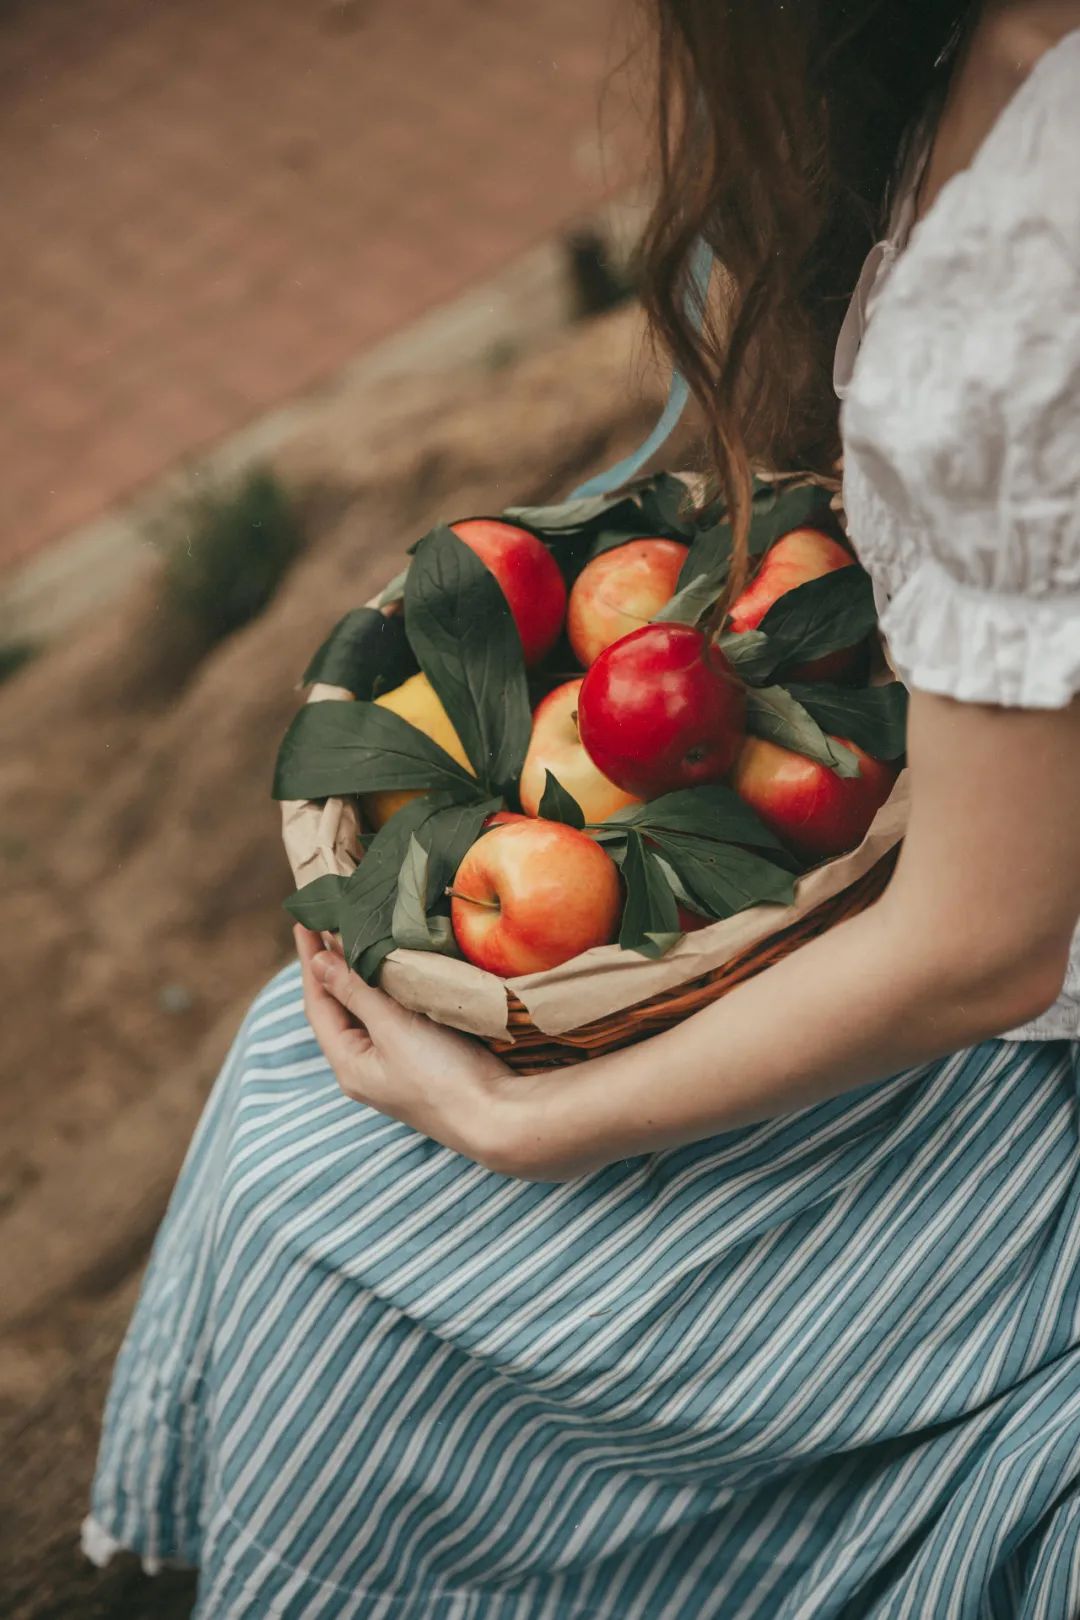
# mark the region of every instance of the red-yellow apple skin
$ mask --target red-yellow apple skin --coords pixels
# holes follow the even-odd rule
[[[861,775],[842,779],[827,766],[764,739],[750,737],[743,746],[732,776],[732,786],[757,814],[796,854],[818,861],[850,850],[861,842],[879,808],[886,802],[898,774],[895,766],[872,758],[850,741],[836,737],[858,757]]]
[[[719,781],[729,772],[743,739],[745,704],[743,690],[720,651],[704,633],[690,626],[654,623],[634,631],[604,651],[586,673],[579,696],[578,714],[582,743],[600,771],[626,791],[646,800],[668,791]]]
[[[509,606],[520,636],[525,662],[530,667],[540,662],[551,649],[560,634],[566,614],[567,594],[564,579],[550,551],[537,537],[525,529],[493,519],[476,518],[457,521],[450,527],[480,558],[497,579]]]
[[[780,537],[765,554],[754,576],[729,610],[729,628],[738,633],[756,628],[774,603],[790,590],[833,571],[855,565],[855,560],[845,548],[826,534],[811,528],[800,528]],[[790,670],[791,679],[834,681],[848,673],[857,662],[861,649],[859,645],[829,653]]]
[[[519,822],[527,821],[529,817],[510,811],[505,810],[492,813],[485,819],[482,828],[484,832],[491,830],[498,826]]]
[[[567,617],[567,632],[573,651],[582,665],[588,668],[605,648],[636,628],[648,623],[675,593],[679,574],[689,550],[686,546],[666,538],[640,538],[600,554],[584,568],[571,589]]]
[[[520,780],[520,796],[523,809],[530,816],[537,817],[546,782],[546,772],[550,771],[578,803],[588,823],[603,821],[617,810],[640,801],[605,777],[590,758],[580,738],[577,713],[582,679],[576,679],[552,689],[534,710],[532,733]]]
[[[454,877],[451,917],[455,938],[468,962],[505,978],[555,967],[584,951],[610,942],[617,932],[622,900],[618,869],[598,843],[579,830],[550,821],[524,818],[517,822],[504,824],[483,835],[469,850]]]

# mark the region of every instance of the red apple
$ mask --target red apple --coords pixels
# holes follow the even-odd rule
[[[524,819],[494,828],[472,846],[459,867],[452,886],[451,915],[454,936],[465,957],[476,966],[505,977],[550,969],[593,947],[610,942],[618,929],[622,900],[618,870],[604,850],[585,833],[553,821]]]
[[[679,931],[685,934],[698,931],[710,925],[712,920],[693,911],[679,903],[677,910]]]
[[[452,530],[477,554],[497,579],[510,608],[521,640],[526,665],[535,665],[550,651],[561,631],[566,611],[567,596],[565,583],[555,559],[542,541],[525,529],[494,519],[475,518],[460,521],[451,525]]]
[[[647,624],[675,593],[679,574],[689,550],[685,545],[665,538],[640,538],[600,554],[584,568],[571,589],[567,619],[568,636],[575,655],[584,666],[589,667],[604,649],[637,627]]]
[[[745,707],[743,692],[722,654],[706,635],[689,625],[653,624],[638,629],[606,649],[586,673],[579,696],[579,724],[583,744],[600,772],[628,792],[645,799],[673,790],[720,780],[729,772],[742,741]]]
[[[640,801],[605,777],[589,757],[580,738],[578,723],[578,704],[582,682],[580,678],[556,687],[538,705],[534,713],[532,734],[520,781],[521,805],[529,816],[537,816],[546,781],[546,772],[550,771],[575,799],[589,822],[602,821],[619,809]]]
[[[766,552],[753,577],[729,610],[729,628],[738,633],[756,628],[774,603],[790,590],[833,571],[854,565],[855,560],[845,548],[826,534],[811,528],[801,528],[784,535]],[[792,669],[789,678],[807,680],[835,680],[849,672],[859,657],[860,645],[827,654]]]
[[[842,779],[827,766],[767,740],[751,737],[743,745],[732,778],[732,786],[757,814],[795,853],[816,861],[848,851],[860,843],[879,809],[888,797],[899,771],[893,765],[874,759],[850,741],[836,737],[859,758],[860,775]]]

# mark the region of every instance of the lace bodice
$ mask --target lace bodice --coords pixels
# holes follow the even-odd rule
[[[1042,57],[998,120],[971,165],[946,185],[923,221],[913,226],[911,197],[903,199],[889,234],[868,259],[837,347],[836,384],[843,403],[844,501],[851,538],[875,585],[892,663],[910,686],[959,700],[1023,707],[1063,707],[1080,689],[1080,153],[1080,31],[1075,31]],[[1080,1038],[1080,932],[1063,996],[1052,1010],[1018,1035]]]

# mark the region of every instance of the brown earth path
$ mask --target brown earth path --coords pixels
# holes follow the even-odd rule
[[[311,0],[186,0],[180,5],[146,5],[143,0],[7,0],[0,25],[0,512],[0,571],[95,517],[181,459],[331,375],[355,354],[487,276],[548,235],[591,213],[611,184],[627,106],[616,89],[603,99],[604,78],[625,53],[626,0]],[[598,102],[611,138],[600,157]]]

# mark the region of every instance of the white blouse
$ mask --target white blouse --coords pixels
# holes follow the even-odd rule
[[[853,543],[873,580],[892,664],[910,686],[965,701],[1029,708],[1063,708],[1080,689],[1080,31],[1074,31],[1043,56],[1003,112],[969,168],[950,179],[921,223],[913,224],[913,197],[902,198],[887,239],[871,252],[841,333],[834,380],[843,403],[844,503]],[[1012,1035],[1027,1038],[1080,1038],[1080,930],[1062,996],[1048,1013]]]

